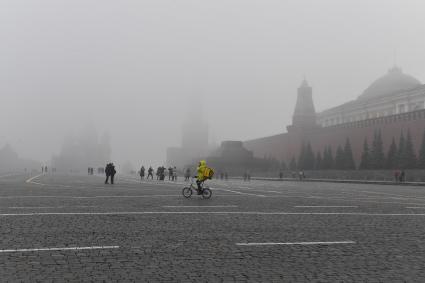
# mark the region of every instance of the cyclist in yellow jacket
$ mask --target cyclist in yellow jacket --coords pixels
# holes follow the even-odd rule
[[[197,168],[197,173],[198,173],[197,177],[197,181],[196,181],[198,188],[198,194],[201,194],[202,192],[202,183],[208,178],[204,173],[207,168],[205,160],[201,160]]]

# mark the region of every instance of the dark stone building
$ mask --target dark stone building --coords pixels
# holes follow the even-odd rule
[[[243,147],[243,141],[223,141],[220,147],[213,152],[210,157],[207,158],[207,164],[215,169],[217,173],[227,172],[232,175],[241,175],[247,171],[252,172],[265,172],[269,170],[274,164],[269,160],[254,157],[252,152]]]

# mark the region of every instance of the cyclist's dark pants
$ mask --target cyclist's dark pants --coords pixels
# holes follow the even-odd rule
[[[201,192],[202,188],[202,185],[203,181],[201,181],[197,180],[196,183],[198,187],[198,191],[199,189]]]

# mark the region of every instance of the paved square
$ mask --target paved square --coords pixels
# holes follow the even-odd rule
[[[225,282],[340,281],[348,282],[352,281],[385,282],[404,281],[419,282],[425,280],[425,224],[425,188],[417,187],[292,182],[238,181],[210,181],[214,196],[209,200],[203,200],[197,194],[186,200],[181,194],[184,183],[148,181],[142,182],[135,178],[119,176],[115,185],[104,185],[102,177],[90,176],[42,175],[34,178],[27,175],[0,176],[0,273],[2,282],[97,281]]]

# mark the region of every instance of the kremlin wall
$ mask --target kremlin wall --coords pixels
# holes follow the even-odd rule
[[[386,74],[372,83],[357,99],[319,113],[315,111],[312,89],[305,79],[298,89],[298,95],[294,113],[292,125],[287,127],[287,132],[272,136],[245,141],[243,144],[246,149],[253,152],[254,157],[261,158],[274,158],[289,164],[292,159],[298,160],[303,144],[310,143],[314,154],[324,151],[325,147],[331,146],[334,157],[337,146],[344,146],[347,139],[350,141],[356,166],[359,167],[365,139],[371,144],[377,131],[381,132],[385,154],[387,153],[393,138],[398,142],[401,132],[405,137],[408,131],[411,136],[414,149],[417,156],[425,129],[425,86],[418,80],[409,75],[403,73],[400,68],[394,67]]]
[[[367,87],[359,97],[341,105],[317,113],[314,106],[313,91],[306,80],[301,83],[297,93],[297,99],[291,125],[287,126],[287,131],[276,135],[245,141],[224,141],[219,148],[208,147],[208,126],[203,119],[188,119],[183,128],[183,139],[180,147],[171,147],[167,149],[167,166],[176,166],[180,168],[196,167],[200,159],[204,159],[219,172],[227,172],[233,175],[240,175],[244,172],[249,171],[256,174],[265,175],[272,174],[274,177],[277,171],[287,168],[294,170],[293,163],[299,170],[325,170],[327,175],[331,170],[327,169],[348,170],[360,167],[365,141],[367,141],[370,154],[377,132],[382,143],[381,149],[383,157],[379,165],[363,167],[359,169],[371,169],[373,174],[379,169],[424,169],[425,159],[425,85],[415,78],[405,73],[398,67],[394,67]],[[406,141],[408,135],[411,143],[410,152],[417,157],[424,141],[421,167],[402,165],[400,156],[404,156],[399,148],[393,165],[388,166],[386,157],[394,138],[396,148],[399,147],[401,134]],[[339,168],[337,160],[337,149],[346,145],[348,140],[351,147],[350,157],[350,168]],[[332,155],[332,166],[327,168],[318,168],[316,158],[319,153],[324,160],[325,148],[329,154],[329,147]],[[309,144],[314,157],[312,162],[304,158],[304,163],[310,165],[303,167],[299,162],[302,150]],[[203,117],[201,113],[195,117]],[[404,152],[407,147],[403,146]]]

